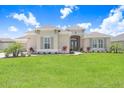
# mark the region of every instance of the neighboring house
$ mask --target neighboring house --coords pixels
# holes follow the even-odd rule
[[[120,46],[120,47],[124,49],[124,33],[119,35],[118,35],[112,38],[111,42],[113,43],[111,44],[119,44]]]
[[[16,38],[15,41],[21,44],[23,48],[23,50],[26,50],[27,44],[27,40],[26,36],[21,36],[23,37]]]
[[[33,31],[30,31],[26,32],[24,38],[18,38],[15,40],[19,42],[22,41],[22,42],[28,51],[31,48],[33,48],[34,51],[43,53],[44,52],[62,52],[69,53],[71,51],[81,51],[79,50],[86,51],[104,51],[109,50],[109,47],[111,43],[109,34],[107,35],[100,33],[96,32],[92,32],[88,34],[84,34],[85,29],[81,28],[82,27],[74,26],[68,27],[68,28],[64,30],[59,28],[50,26],[48,26],[44,27],[38,28]],[[24,40],[25,38],[25,42]]]
[[[13,39],[7,38],[0,38],[0,50],[2,50],[6,48],[11,44],[15,42]]]

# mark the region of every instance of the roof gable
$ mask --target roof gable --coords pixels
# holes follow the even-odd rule
[[[103,33],[95,32],[91,32],[89,33],[85,33],[84,37],[87,38],[91,38],[104,37],[112,37],[109,35],[107,35]]]

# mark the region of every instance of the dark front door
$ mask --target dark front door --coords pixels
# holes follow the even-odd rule
[[[80,47],[80,42],[79,37],[71,37],[71,43],[70,41],[71,50],[74,51],[78,51]]]

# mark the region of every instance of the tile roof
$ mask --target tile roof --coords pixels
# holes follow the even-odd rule
[[[124,41],[124,33],[119,35],[118,35],[112,38],[112,41]]]
[[[10,38],[0,38],[0,42],[14,42],[14,40]]]
[[[95,32],[91,32],[89,33],[85,33],[84,38],[91,38],[104,37],[111,37],[111,36],[103,33]]]

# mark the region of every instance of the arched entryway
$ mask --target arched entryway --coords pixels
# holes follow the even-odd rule
[[[80,49],[80,36],[74,35],[72,37],[71,35],[70,42],[70,50],[73,51],[79,51]]]

